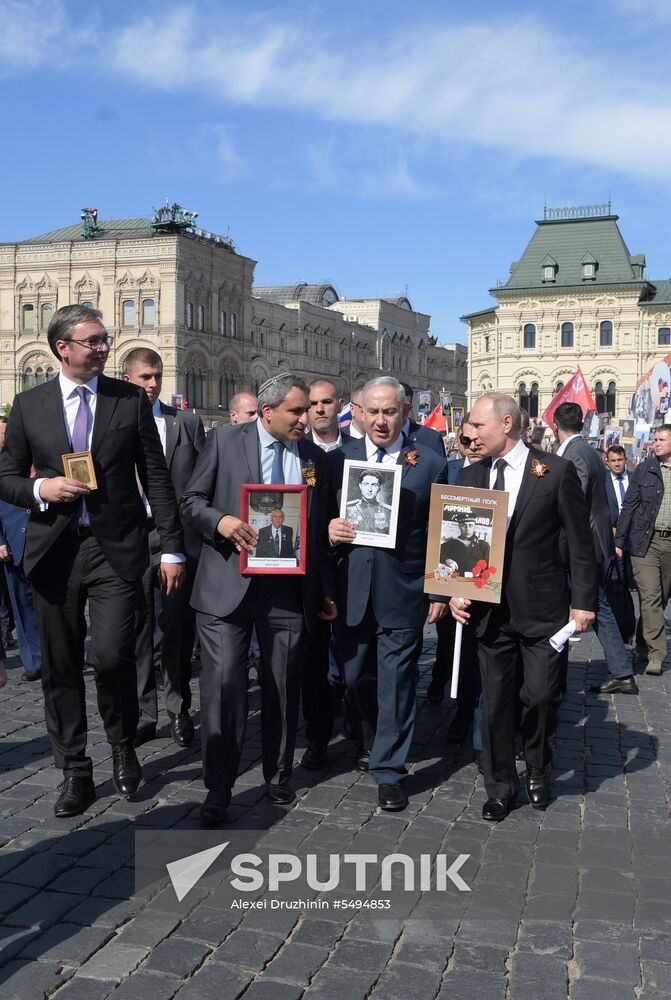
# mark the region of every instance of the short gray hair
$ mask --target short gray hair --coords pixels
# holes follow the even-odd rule
[[[361,396],[361,401],[365,406],[365,398],[367,391],[379,387],[392,387],[396,391],[398,406],[402,409],[405,403],[406,396],[404,387],[396,378],[386,376],[377,377],[366,382],[362,389]]]
[[[258,415],[262,416],[262,408],[264,404],[274,409],[281,404],[292,388],[297,388],[303,392],[309,397],[309,387],[306,381],[300,377],[288,372],[287,374],[277,376],[260,388],[257,398],[258,402],[257,409]]]
[[[476,402],[484,400],[491,402],[493,412],[497,420],[502,421],[506,416],[510,416],[512,419],[511,431],[516,435],[520,435],[522,431],[522,411],[512,396],[494,391],[484,393]]]

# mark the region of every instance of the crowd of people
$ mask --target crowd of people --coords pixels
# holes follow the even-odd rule
[[[260,669],[262,768],[267,795],[284,806],[296,798],[291,781],[300,708],[308,741],[301,762],[306,769],[326,769],[338,704],[342,703],[345,731],[354,744],[354,767],[372,776],[382,810],[401,811],[409,803],[404,781],[416,714],[417,666],[427,622],[437,628],[436,658],[427,697],[440,704],[451,669],[456,623],[464,625],[458,704],[445,736],[455,744],[472,737],[487,793],[482,818],[500,822],[515,807],[517,791],[516,733],[522,736],[529,803],[543,810],[551,798],[552,739],[565,686],[568,652],[552,648],[548,639],[570,621],[578,635],[593,625],[604,650],[608,676],[595,693],[636,693],[634,657],[612,597],[613,578],[639,591],[641,611],[635,650],[651,675],[660,674],[666,653],[664,610],[671,591],[671,426],[656,429],[654,455],[628,472],[622,447],[610,447],[606,465],[581,435],[582,410],[566,402],[554,412],[555,454],[528,444],[528,419],[512,397],[489,391],[466,414],[456,440],[457,456],[448,460],[442,435],[412,420],[412,389],[390,375],[353,387],[347,431],[338,422],[343,403],[328,377],[311,381],[284,372],[230,401],[230,423],[205,432],[199,416],[161,402],[163,363],[157,352],[141,347],[126,356],[122,380],[103,374],[112,342],[97,310],[76,304],[56,311],[47,338],[62,368],[56,379],[16,396],[8,420],[0,422],[0,552],[26,680],[42,680],[47,730],[63,781],[53,810],[60,818],[83,813],[96,798],[93,764],[87,750],[84,665],[93,667],[98,707],[111,748],[115,790],[123,797],[135,794],[143,776],[136,749],[156,738],[161,690],[172,737],[179,746],[189,746],[196,735],[191,712],[191,666],[194,643],[200,659],[200,735],[206,796],[199,815],[207,827],[224,823],[239,768],[247,724],[250,650]],[[430,497],[434,483],[507,491],[509,500],[501,600],[497,605],[424,592]],[[469,572],[489,550],[466,514],[439,547],[444,573]],[[306,494],[305,515],[290,524],[281,498],[300,486]],[[390,532],[392,506],[385,483],[401,477],[395,532],[386,545],[367,536]],[[341,496],[346,462],[358,464],[352,492]],[[0,685],[5,684],[4,650],[0,650]]]

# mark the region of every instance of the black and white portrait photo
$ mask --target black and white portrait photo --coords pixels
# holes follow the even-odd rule
[[[341,499],[340,516],[350,522],[357,533],[354,543],[384,547],[393,547],[395,543],[401,475],[401,466],[385,466],[380,463],[370,463],[358,461],[345,461]]]
[[[448,573],[463,576],[472,575],[477,564],[483,561],[489,565],[492,528],[492,515],[490,511],[484,510],[470,511],[466,506],[445,504],[443,510],[443,520],[440,550],[440,564]]]

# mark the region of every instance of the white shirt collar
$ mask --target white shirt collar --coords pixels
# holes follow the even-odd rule
[[[502,457],[510,467],[516,470],[523,466],[527,459],[529,450],[521,438],[517,443],[514,448],[504,455],[500,455],[492,459],[492,464]]]
[[[93,395],[97,395],[98,376],[94,376],[88,383],[78,383],[73,381],[65,375],[62,369],[58,377],[63,398],[68,399],[74,394],[80,385],[85,385]]]
[[[152,406],[152,411],[155,418],[161,419],[165,419],[161,409],[161,403],[158,397]]]
[[[578,434],[573,434],[564,440],[555,453],[560,457],[563,455],[568,445],[573,439],[582,436]]]
[[[385,449],[386,453],[397,458],[403,445],[403,435],[402,432],[395,441]],[[370,438],[366,435],[365,440],[367,459],[371,460],[377,457],[378,446],[373,443]]]
[[[278,440],[281,440],[276,438],[267,431],[260,419],[255,422],[257,429],[262,449],[270,447]],[[297,448],[298,442],[282,440],[282,442],[285,445],[286,449],[296,454],[298,454]]]

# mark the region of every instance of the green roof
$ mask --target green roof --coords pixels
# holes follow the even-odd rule
[[[643,307],[671,307],[671,280],[664,279],[650,282],[651,285],[650,294],[641,299],[639,304]]]
[[[68,242],[81,242],[92,243],[104,240],[133,239],[144,239],[153,238],[157,235],[151,228],[149,218],[128,218],[111,220],[98,220],[98,230],[93,238],[85,239],[81,223],[65,227],[21,241],[21,245],[30,244],[48,244]]]
[[[519,261],[512,264],[510,278],[505,284],[491,290],[496,296],[505,291],[580,288],[627,283],[642,284],[645,261],[643,255],[631,256],[617,225],[618,216],[609,215],[565,220],[543,220],[537,222],[537,228]],[[583,263],[595,259],[597,266],[594,280],[583,280]],[[556,264],[555,280],[543,282],[542,264]]]

